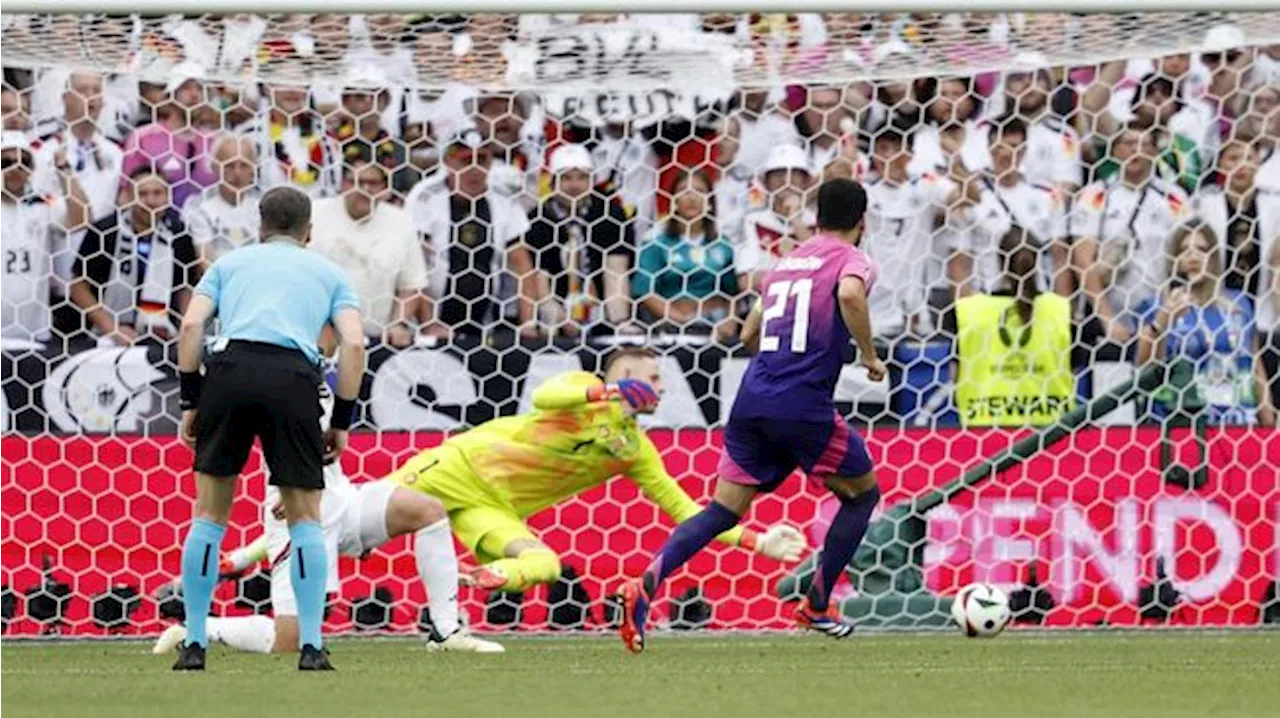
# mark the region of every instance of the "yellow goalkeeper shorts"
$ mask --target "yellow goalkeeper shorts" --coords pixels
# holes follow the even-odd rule
[[[503,558],[503,548],[516,539],[539,540],[520,518],[513,507],[477,476],[462,454],[454,447],[443,445],[417,454],[387,478],[394,483],[439,499],[448,513],[453,533],[473,553],[480,565]]]

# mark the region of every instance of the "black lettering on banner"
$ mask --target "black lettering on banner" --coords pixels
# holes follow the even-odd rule
[[[599,34],[593,34],[592,39],[596,48],[595,62],[591,72],[592,78],[597,81],[605,79],[609,73],[607,51],[603,36]]]
[[[636,75],[643,75],[645,66],[644,59],[647,52],[640,47],[641,38],[640,34],[632,32],[629,37],[627,44],[622,56],[625,63],[625,69],[629,74]]]
[[[676,97],[676,93],[668,89],[663,88],[650,93],[649,97],[652,104],[651,111],[660,116],[665,116],[675,114]]]
[[[671,71],[655,65],[649,58],[658,54],[660,42],[656,32],[633,30],[628,32],[625,44],[620,51],[611,52],[605,33],[595,32],[587,34],[537,38],[538,59],[535,63],[535,76],[538,81],[565,81],[586,79],[601,82],[618,77],[640,77],[661,80],[669,78]]]
[[[539,82],[559,82],[584,79],[586,75],[587,56],[591,49],[583,37],[576,35],[537,37],[537,59],[534,64],[535,79]]]

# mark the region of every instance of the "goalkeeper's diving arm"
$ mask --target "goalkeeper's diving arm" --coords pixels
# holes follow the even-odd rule
[[[586,372],[568,372],[548,379],[533,392],[532,400],[534,408],[540,410],[563,410],[572,409],[588,403],[605,399],[604,393],[606,385],[600,378]]]

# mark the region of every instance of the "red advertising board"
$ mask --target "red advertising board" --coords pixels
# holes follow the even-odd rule
[[[1256,624],[1259,601],[1280,570],[1280,432],[1247,429],[1214,431],[1209,435],[1209,483],[1195,490],[1163,483],[1159,469],[1159,431],[1148,428],[1089,429],[930,514],[924,570],[928,589],[946,594],[971,581],[984,580],[1014,588],[1033,568],[1058,605],[1046,622],[1058,626],[1129,625],[1141,622],[1139,603],[1160,569],[1183,599],[1169,621],[1182,625]],[[54,578],[72,588],[61,633],[105,634],[91,619],[90,600],[114,585],[130,585],[146,596],[176,574],[193,492],[189,451],[174,438],[8,437],[1,439],[3,474],[0,486],[3,583],[21,596],[42,581],[42,562],[48,557]],[[602,600],[626,576],[639,575],[672,526],[631,484],[621,478],[534,517],[530,522],[581,578],[600,620]],[[1001,431],[875,431],[868,438],[888,507],[956,478],[966,466],[1007,446],[1015,435]],[[712,627],[754,629],[788,627],[787,610],[771,593],[787,568],[737,549],[717,546],[697,557],[668,587],[674,597],[696,582],[714,608]],[[350,603],[385,585],[394,596],[393,629],[412,628],[424,598],[406,542],[400,539],[360,562],[343,559],[343,592],[329,619],[331,630],[350,628]],[[756,505],[748,523],[757,529],[782,520],[803,528],[816,548],[835,509],[830,497],[797,477]],[[717,457],[720,432],[700,429],[652,432],[670,470],[695,497],[706,501]],[[384,434],[357,434],[343,464],[356,482],[380,477],[420,448],[439,443],[439,434]],[[255,459],[233,516],[226,547],[253,538],[259,527],[257,504],[264,490]],[[520,623],[529,630],[547,627],[546,588],[525,595]],[[154,603],[144,599],[125,633],[153,633],[161,628]],[[26,617],[21,597],[8,635],[33,635],[49,629]],[[235,585],[220,589],[217,610],[234,613]],[[483,624],[482,596],[465,595],[472,621]]]

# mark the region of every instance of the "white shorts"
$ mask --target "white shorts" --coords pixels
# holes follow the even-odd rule
[[[388,481],[371,482],[358,486],[352,485],[340,468],[335,464],[325,468],[326,487],[323,493],[321,511],[327,563],[327,593],[336,593],[340,587],[338,560],[339,554],[358,558],[387,541],[386,514],[388,504],[395,485]],[[273,611],[277,616],[297,616],[297,607],[290,576],[290,542],[287,523],[275,518],[271,510],[279,500],[278,490],[269,486],[263,508],[263,521],[268,544],[268,555],[271,565],[271,596]]]
[[[343,516],[343,526],[338,545],[338,552],[342,555],[359,558],[390,540],[387,530],[387,511],[392,494],[398,486],[387,479],[354,485],[354,496]]]

